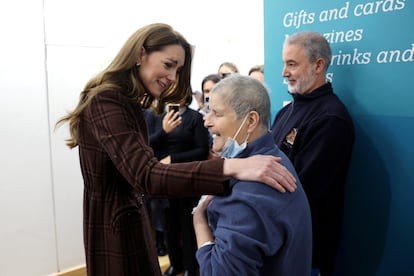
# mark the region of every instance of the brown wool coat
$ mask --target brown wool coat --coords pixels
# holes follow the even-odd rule
[[[82,114],[78,129],[80,162],[84,183],[84,242],[88,275],[135,276],[161,275],[149,220],[142,202],[142,194],[174,197],[207,194],[224,194],[229,181],[222,175],[223,159],[200,162],[175,164],[168,166],[158,163],[148,143],[147,130],[142,111],[139,104],[118,92],[106,91],[97,94]]]

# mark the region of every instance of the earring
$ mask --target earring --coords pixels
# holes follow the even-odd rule
[[[139,63],[137,63],[136,66],[138,67],[142,64]]]

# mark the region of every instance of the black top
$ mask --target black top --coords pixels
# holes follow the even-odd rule
[[[209,149],[209,137],[208,130],[204,126],[202,115],[198,112],[187,107],[181,115],[182,123],[168,135],[162,128],[162,121],[165,115],[165,114],[158,116],[149,110],[145,111],[145,116],[148,126],[150,138],[150,145],[154,150],[155,156],[160,160],[169,155],[171,155],[171,163],[180,163],[184,162],[205,160],[207,158]]]
[[[344,189],[354,141],[354,129],[352,120],[346,108],[339,98],[333,92],[331,83],[327,83],[314,91],[304,95],[292,93],[293,101],[278,112],[272,126],[272,133],[275,142],[293,163],[308,197],[312,214],[314,251],[313,256],[314,267],[317,267],[318,260],[326,260],[336,254],[342,226],[344,193]]]

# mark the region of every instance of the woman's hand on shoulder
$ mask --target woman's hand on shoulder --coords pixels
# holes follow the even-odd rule
[[[262,182],[272,187],[281,192],[291,191],[292,192],[296,190],[296,179],[288,169],[280,163],[281,158],[279,157],[264,155],[256,155],[246,158],[241,158],[225,159],[223,171],[225,176],[231,176],[241,180]]]

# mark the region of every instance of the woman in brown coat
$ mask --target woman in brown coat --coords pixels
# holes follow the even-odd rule
[[[88,275],[110,276],[135,275],[161,275],[157,255],[147,214],[142,203],[142,194],[167,197],[198,196],[204,194],[225,194],[230,177],[264,182],[282,191],[295,189],[294,179],[287,170],[279,164],[279,159],[268,156],[258,156],[245,159],[222,159],[166,165],[158,162],[148,144],[148,135],[142,109],[149,107],[156,99],[158,111],[163,111],[165,103],[176,102],[190,95],[191,46],[182,35],[172,29],[169,25],[156,23],[145,26],[135,32],[126,42],[109,66],[88,82],[81,93],[79,102],[76,109],[58,121],[57,126],[68,122],[71,135],[66,144],[71,148],[79,146],[80,163],[84,182],[84,243]]]

